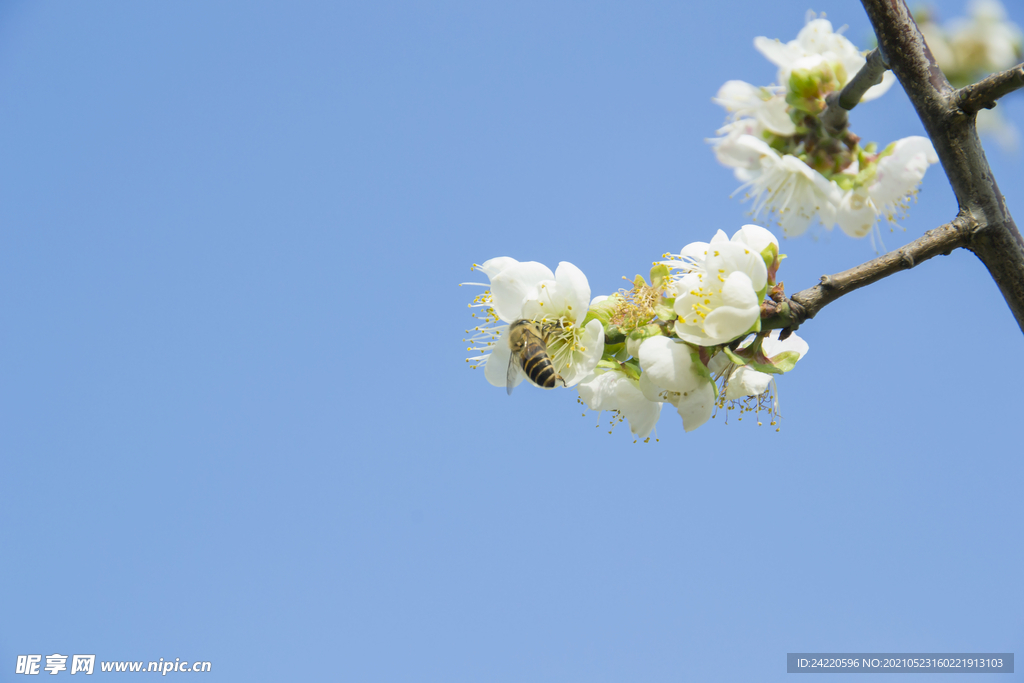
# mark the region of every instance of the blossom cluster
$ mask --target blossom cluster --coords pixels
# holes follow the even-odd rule
[[[994,72],[1009,69],[1024,60],[1024,31],[1007,17],[1006,10],[998,0],[973,0],[968,5],[968,17],[960,17],[943,24],[939,23],[933,13],[923,10],[915,11],[915,19],[937,63],[953,86],[962,87],[975,82]],[[1002,116],[998,108],[978,111],[977,124],[979,132],[992,136],[1004,149],[1017,149],[1020,135],[1016,127]]]
[[[915,13],[915,19],[936,61],[949,81],[956,87],[968,85],[993,72],[1009,69],[1022,61],[1024,57],[1024,33],[1019,26],[1009,20],[1004,7],[998,0],[973,0],[968,5],[968,17],[957,18],[943,25],[939,24],[930,12],[923,10]]]
[[[592,298],[588,278],[574,265],[563,261],[554,272],[542,264],[499,257],[473,267],[487,276],[489,283],[472,283],[488,288],[470,304],[479,323],[470,333],[470,365],[483,368],[488,383],[511,390],[525,378],[535,384],[530,368],[550,363],[562,382],[554,387],[576,388],[580,400],[592,410],[614,412],[613,422],[626,420],[637,438],[649,439],[666,403],[676,410],[687,432],[702,426],[719,409],[755,413],[760,425],[763,412],[774,426],[778,411],[774,377],[790,370],[809,348],[792,330],[762,330],[762,319],[785,319],[787,303],[780,283],[775,282],[782,257],[777,240],[770,231],[755,225],[745,225],[730,238],[720,230],[710,241],[687,244],[678,254],[667,254],[650,271],[649,280],[637,274],[630,289]],[[534,345],[517,352],[509,327],[529,320],[537,336]]]
[[[789,237],[803,234],[815,218],[828,230],[837,224],[844,233],[857,238],[873,233],[881,216],[892,222],[907,208],[929,166],[939,160],[929,139],[915,135],[893,142],[880,151],[875,143],[862,146],[859,138],[847,129],[830,132],[821,120],[828,94],[840,91],[867,62],[863,54],[825,19],[811,16],[795,40],[785,43],[759,36],[754,42],[755,48],[778,68],[778,85],[758,87],[739,80],[727,81],[713,100],[730,112],[727,122],[710,141],[719,162],[731,168],[742,184],[737,191],[747,191],[753,200],[753,215],[760,216],[764,211],[773,216]],[[862,100],[873,100],[886,92],[895,80],[888,70],[880,83],[868,89]]]

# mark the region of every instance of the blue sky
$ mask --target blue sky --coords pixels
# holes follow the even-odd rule
[[[776,70],[752,48],[753,36],[795,38],[809,5],[742,1],[730,3],[244,3],[8,2],[0,7],[0,351],[0,615],[0,679],[9,680],[18,654],[96,654],[98,661],[175,659],[212,661],[204,680],[569,681],[781,680],[787,652],[1020,652],[1024,634],[1020,411],[1021,333],[981,263],[968,252],[938,258],[832,304],[800,330],[811,351],[780,383],[781,431],[718,419],[688,435],[666,414],[654,444],[636,444],[623,426],[609,435],[569,392],[520,388],[511,399],[464,363],[471,264],[496,256],[580,266],[596,294],[613,292],[663,253],[747,223],[749,206],[728,198],[738,184],[703,142],[724,120],[711,96],[729,78],[769,84]],[[791,293],[875,256],[869,242],[820,231],[784,243],[782,277]],[[957,204],[939,167],[931,169],[903,227],[884,236],[892,249],[953,218]],[[854,131],[882,143],[924,132],[901,89],[853,112]],[[989,157],[1011,210],[1024,214],[1021,157],[990,146]],[[859,3],[833,0],[813,5],[864,47],[871,33]],[[1024,97],[1011,97],[998,108],[1024,127]],[[939,2],[943,17],[961,14],[959,2]]]

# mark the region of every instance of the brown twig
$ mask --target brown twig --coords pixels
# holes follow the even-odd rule
[[[956,91],[955,96],[956,105],[966,114],[975,114],[982,109],[990,109],[994,107],[998,99],[1014,91],[1024,87],[1024,64],[1020,64],[1005,71],[991,75],[979,82],[962,88]]]
[[[826,305],[847,294],[903,270],[908,270],[925,261],[939,255],[947,255],[958,248],[967,246],[973,227],[971,217],[962,215],[950,223],[929,231],[925,235],[902,248],[837,274],[822,276],[820,284],[796,293],[776,309],[774,314],[762,321],[762,329],[790,328],[794,329],[806,320],[812,318]]]
[[[859,102],[868,89],[881,82],[885,72],[888,68],[888,64],[883,54],[877,48],[868,53],[865,63],[858,72],[839,93],[830,93],[826,98],[826,108],[820,117],[825,129],[834,135],[846,128],[848,120],[847,112],[852,110]]]

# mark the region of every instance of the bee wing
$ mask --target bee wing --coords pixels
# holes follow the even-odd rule
[[[507,394],[511,395],[514,388],[521,381],[519,369],[519,354],[514,352],[510,355],[506,378]]]

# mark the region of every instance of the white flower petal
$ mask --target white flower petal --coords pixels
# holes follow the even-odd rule
[[[590,409],[598,411],[617,410],[616,396],[616,386],[619,381],[618,377],[623,377],[620,372],[608,371],[597,374],[591,374],[582,381],[577,388],[580,397]]]
[[[722,85],[713,100],[717,104],[723,107],[730,112],[742,112],[758,108],[763,101],[761,96],[763,89],[743,81],[737,80],[730,80]]]
[[[496,257],[485,262],[476,268],[486,274],[491,280],[503,269],[519,262],[511,257]]]
[[[677,403],[677,410],[682,419],[685,431],[690,432],[706,423],[713,413],[715,406],[715,394],[713,385],[709,382],[705,382],[695,389],[681,395]]]
[[[645,340],[641,345],[639,351],[639,360],[643,372],[649,375],[651,381],[663,389],[682,393],[693,391],[702,384],[708,383],[706,379],[696,373],[692,367],[692,355],[696,350],[684,343],[676,342],[663,336],[656,336]]]
[[[796,237],[802,235],[809,227],[813,217],[810,213],[798,212],[793,212],[785,213],[779,220],[779,224],[787,237]]]
[[[494,301],[494,308],[500,319],[506,322],[513,322],[523,316],[523,306],[527,293],[534,289],[537,285],[545,280],[553,280],[554,274],[545,266],[537,262],[517,262],[503,269],[491,278],[491,290]]]
[[[652,432],[660,416],[662,404],[648,400],[639,387],[623,373],[615,371],[609,371],[596,375],[591,375],[579,385],[578,390],[581,398],[591,409],[600,411],[615,410],[622,414],[628,421],[632,432],[640,438],[646,439]]]
[[[591,292],[588,280],[581,270],[573,264],[568,262],[560,262],[555,274],[555,279],[558,286],[558,293],[565,302],[566,308],[566,316],[571,320],[581,319],[586,314],[590,300]]]
[[[682,259],[701,264],[705,261],[709,247],[709,244],[705,242],[693,242],[683,247],[680,253]]]
[[[659,420],[662,408],[662,403],[648,401],[639,388],[627,379],[619,382],[617,388],[618,410],[625,416],[629,423],[631,431],[641,439],[648,438]]]
[[[745,169],[756,168],[758,164],[759,154],[742,145],[737,144],[740,138],[747,135],[759,139],[764,129],[763,125],[757,120],[752,118],[741,118],[724,126],[716,131],[720,137],[706,140],[713,145],[713,150],[719,163],[735,169]]]
[[[717,376],[729,368],[733,364],[727,355],[723,352],[719,352],[710,359],[708,366],[708,368],[712,376]]]
[[[655,402],[665,402],[669,401],[670,396],[674,396],[674,394],[656,385],[647,372],[643,372],[640,377],[639,383],[639,387],[642,393],[648,401]]]
[[[704,345],[710,345],[725,344],[748,332],[755,323],[759,315],[759,309],[756,305],[748,308],[741,308],[729,306],[720,306],[710,313],[705,320],[704,325],[705,338]]]
[[[756,118],[765,128],[778,135],[785,136],[795,135],[797,129],[795,124],[790,116],[788,104],[783,96],[775,96],[765,102],[763,107],[757,112]]]
[[[796,157],[791,155],[781,156],[763,141],[743,135],[736,144],[761,153],[760,162],[760,172],[741,188],[751,185],[754,196],[754,214],[759,214],[765,207],[776,214],[787,235],[801,234],[809,224],[812,217],[817,216],[824,227],[831,228],[835,221],[836,206],[842,197],[836,182],[827,180]]]
[[[796,352],[801,358],[808,352],[809,348],[807,342],[796,334],[792,333],[787,339],[781,341],[778,339],[779,331],[773,331],[770,336],[765,337],[762,343],[762,351],[769,359],[786,352]]]
[[[770,39],[766,37],[756,37],[754,40],[754,45],[757,50],[771,62],[777,66],[784,67],[788,69],[790,65],[803,55],[803,50],[798,47],[782,43],[779,39]],[[780,83],[785,83],[780,78]]]
[[[507,372],[511,355],[511,350],[508,343],[507,326],[495,342],[484,366],[485,377],[490,384],[501,387],[505,387],[507,383]],[[524,378],[521,371],[513,386],[517,386]]]
[[[712,277],[739,272],[746,276],[754,292],[759,291],[764,287],[767,281],[767,268],[759,253],[755,252],[751,247],[741,242],[730,242],[724,244],[716,245],[710,250],[706,262],[705,269]]]
[[[735,400],[750,396],[757,396],[763,393],[768,387],[772,379],[771,375],[754,370],[746,366],[742,366],[733,371],[729,378],[725,396],[726,400]]]
[[[780,244],[772,232],[758,225],[748,224],[741,227],[732,237],[732,242],[741,242],[747,245],[755,252],[759,254],[772,244],[778,249]]]
[[[756,38],[754,42],[756,48],[770,61],[780,67],[777,76],[779,84],[787,85],[793,69],[798,67],[800,60],[809,57],[818,57],[832,64],[841,65],[845,75],[840,85],[845,85],[867,61],[857,48],[844,36],[833,31],[831,23],[823,18],[813,18],[801,30],[796,39],[786,44],[763,37]],[[891,72],[886,72],[881,83],[870,88],[861,101],[869,101],[885,93],[896,80]]]
[[[715,245],[721,243],[726,243],[730,241],[728,236],[723,230],[719,229],[710,241],[710,245]]]
[[[763,127],[779,135],[793,135],[797,130],[789,114],[788,106],[783,95],[775,93],[772,89],[754,86],[740,80],[731,80],[722,85],[713,101],[723,107],[739,120],[756,120]]]
[[[730,273],[722,287],[721,295],[723,306],[742,309],[759,308],[760,302],[755,290],[756,283],[752,283],[750,277],[744,272],[738,270]]]
[[[892,153],[879,160],[875,182],[868,189],[870,196],[878,207],[894,205],[903,200],[907,195],[916,190],[930,165],[938,162],[938,158],[930,139],[919,136],[911,136],[900,140],[895,143]]]
[[[604,330],[600,321],[595,319],[590,321],[583,330],[580,342],[582,349],[572,353],[572,364],[569,368],[559,367],[559,371],[568,387],[576,385],[594,371],[603,354],[604,348]]]
[[[841,230],[850,237],[861,238],[869,234],[877,221],[877,213],[866,190],[862,188],[858,190],[847,190],[841,201],[837,215],[837,222]]]

